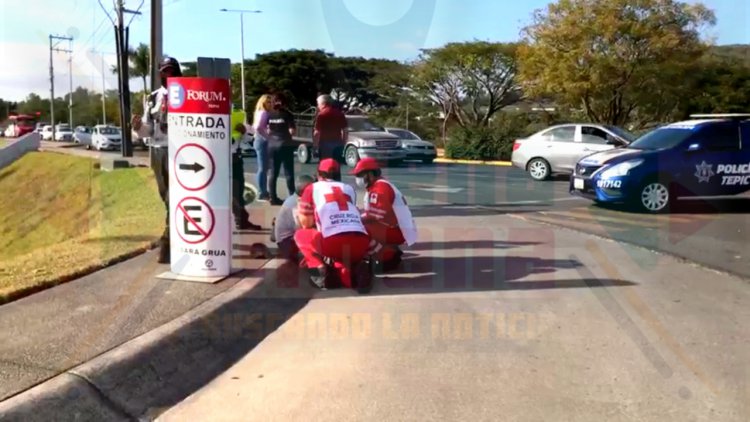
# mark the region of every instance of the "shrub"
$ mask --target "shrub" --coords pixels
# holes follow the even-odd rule
[[[520,137],[530,134],[529,129],[533,122],[531,117],[527,114],[505,113],[499,113],[488,126],[470,127],[457,127],[450,131],[446,144],[445,153],[447,158],[478,160],[509,160],[511,155],[514,141]]]

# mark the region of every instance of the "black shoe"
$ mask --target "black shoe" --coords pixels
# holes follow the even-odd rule
[[[370,293],[373,287],[374,275],[372,268],[369,262],[365,262],[363,261],[356,265],[352,274],[353,283],[356,287],[358,294],[365,294]]]
[[[247,220],[242,220],[244,221],[239,222],[236,224],[237,230],[252,230],[257,231],[262,230],[262,226],[254,224]]]
[[[171,254],[170,245],[167,243],[162,243],[160,246],[158,259],[157,262],[161,264],[166,264],[170,263],[171,259]]]
[[[327,290],[326,286],[327,270],[326,266],[321,268],[308,269],[310,276],[310,283],[315,287],[321,290]]]
[[[270,200],[270,195],[268,194],[260,194],[258,198],[259,201],[266,201]]]
[[[272,206],[280,206],[282,205],[284,201],[277,197],[275,198],[273,198],[269,201]]]

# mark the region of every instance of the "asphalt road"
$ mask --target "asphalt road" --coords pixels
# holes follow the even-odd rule
[[[485,212],[492,212],[559,226],[645,247],[652,250],[669,253],[696,263],[750,278],[750,254],[747,250],[750,230],[750,196],[746,195],[738,197],[708,201],[684,200],[674,213],[666,215],[648,215],[615,208],[604,208],[594,205],[589,201],[568,195],[568,178],[562,177],[546,182],[534,182],[522,171],[511,167],[453,164],[424,165],[417,163],[409,163],[404,166],[387,168],[384,175],[399,187],[412,205],[437,204],[448,204],[460,207],[472,207]],[[296,174],[315,174],[315,164],[303,165],[296,163]],[[248,158],[245,163],[249,181],[254,183],[255,158]],[[279,191],[282,198],[286,195],[286,189],[282,186]],[[420,215],[429,214],[429,209],[421,209]],[[353,184],[353,175],[344,178]],[[448,211],[442,209],[441,216]]]
[[[307,420],[344,421],[421,420],[480,421],[515,420],[636,421],[748,421],[747,347],[750,296],[746,284],[736,278],[686,264],[671,257],[576,232],[527,222],[507,215],[432,205],[434,217],[417,217],[421,240],[407,252],[401,270],[379,278],[372,293],[363,297],[347,290],[317,291],[309,302],[279,316],[278,305],[304,292],[278,287],[269,277],[258,293],[269,312],[249,301],[221,320],[236,322],[220,326],[240,338],[253,335],[264,339],[233,365],[159,418],[164,421]],[[641,265],[647,259],[655,259],[654,268]]]

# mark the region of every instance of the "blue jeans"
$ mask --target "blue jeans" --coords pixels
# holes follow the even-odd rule
[[[257,174],[256,178],[257,182],[257,187],[259,188],[261,196],[268,196],[267,181],[267,175],[269,168],[268,145],[268,141],[264,138],[256,134],[253,146],[256,152],[257,160]]]

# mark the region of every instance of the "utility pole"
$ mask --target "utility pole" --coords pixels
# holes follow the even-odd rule
[[[120,115],[122,135],[122,157],[132,157],[133,153],[130,119],[130,100],[129,77],[129,67],[128,46],[129,30],[124,21],[124,17],[125,13],[132,14],[140,14],[142,12],[125,9],[124,4],[124,0],[117,0],[117,22],[115,29],[117,47],[119,84],[120,90]]]
[[[162,0],[151,0],[151,28],[150,51],[150,77],[151,87],[150,91],[156,91],[160,86],[160,82],[159,64],[162,59],[163,37]]]
[[[69,60],[68,58],[69,64],[69,84],[70,88],[69,101],[69,124],[72,131],[74,126],[73,119],[73,85],[72,62],[72,55],[73,51],[72,44],[72,37],[69,41]]]
[[[240,75],[241,83],[241,99],[242,109],[245,115],[247,119],[246,101],[245,80],[245,75],[244,64],[245,60],[244,55],[244,19],[243,17],[245,13],[258,14],[263,12],[259,10],[241,10],[221,8],[220,11],[225,12],[236,13],[240,14],[241,26],[241,77]]]
[[[105,71],[105,65],[104,56],[102,52],[101,59],[101,63],[102,85],[102,98],[101,96],[102,104],[102,124],[106,126],[106,101],[105,96],[106,96]]]
[[[64,50],[56,48],[59,42],[55,43],[53,40],[61,41],[65,40],[72,41],[72,37],[66,37],[54,35],[49,34],[50,60],[50,120],[52,128],[52,141],[56,140],[55,139],[55,126],[54,103],[54,74],[53,55],[53,51],[60,51],[73,53],[69,50]]]

